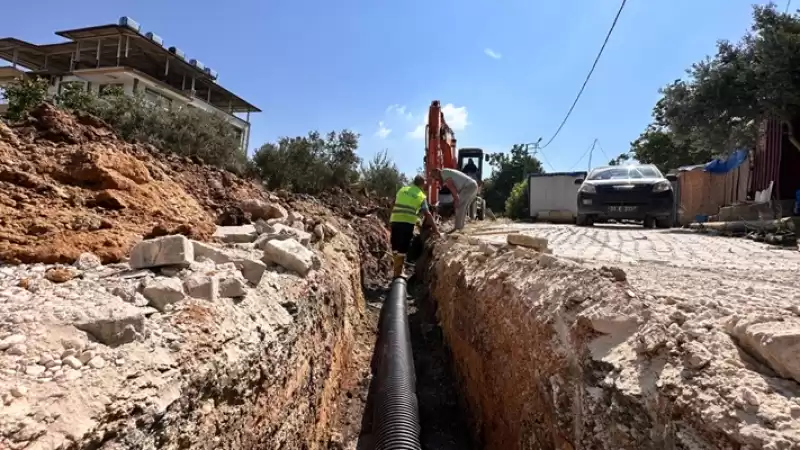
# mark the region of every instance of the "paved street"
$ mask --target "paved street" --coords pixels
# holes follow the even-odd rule
[[[630,284],[649,294],[676,299],[719,301],[724,308],[740,302],[759,309],[765,308],[771,310],[776,307],[783,310],[800,307],[800,296],[796,287],[800,281],[800,251],[775,247],[739,238],[731,238],[698,234],[679,229],[666,230],[650,229],[625,225],[597,225],[593,227],[579,227],[572,225],[534,224],[511,224],[495,226],[490,225],[475,231],[481,239],[496,243],[505,243],[506,235],[503,231],[525,233],[547,238],[553,254],[593,265],[615,265],[626,270]],[[724,310],[723,313],[737,312]]]

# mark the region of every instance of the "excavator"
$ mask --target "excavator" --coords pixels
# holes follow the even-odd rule
[[[457,151],[457,142],[453,131],[448,125],[445,120],[440,101],[434,100],[429,108],[428,121],[425,132],[425,155],[423,161],[423,165],[428,183],[427,197],[433,211],[441,219],[446,219],[454,214],[453,197],[449,189],[433,177],[433,169],[456,169],[466,174],[476,180],[480,187],[483,167],[484,153],[481,148],[465,148]],[[483,220],[485,215],[485,203],[480,194],[470,206],[469,215],[471,219]]]

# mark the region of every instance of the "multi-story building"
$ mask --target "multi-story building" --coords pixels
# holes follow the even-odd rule
[[[69,40],[61,43],[38,45],[14,38],[0,38],[0,58],[11,62],[11,66],[0,67],[0,86],[26,73],[46,77],[50,80],[50,95],[57,95],[66,85],[78,83],[88,91],[99,93],[111,86],[119,87],[129,94],[140,93],[147,99],[175,107],[199,108],[205,111],[222,114],[240,134],[242,149],[246,152],[249,146],[250,128],[250,114],[261,110],[217,83],[217,72],[195,59],[191,59],[177,47],[165,47],[162,39],[151,32],[143,33],[138,23],[124,16],[118,23],[56,32],[60,36]]]

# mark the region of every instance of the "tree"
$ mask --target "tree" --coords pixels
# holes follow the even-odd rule
[[[524,218],[529,216],[528,187],[528,179],[524,179],[514,185],[510,194],[506,200],[504,208],[505,216],[511,219],[516,220]]]
[[[362,164],[360,171],[361,182],[368,191],[373,192],[377,195],[383,197],[393,197],[399,188],[408,183],[408,180],[404,174],[399,171],[397,167],[388,155],[388,150],[383,150],[375,155],[366,165]]]
[[[43,102],[47,97],[49,84],[47,80],[43,78],[24,76],[5,86],[2,92],[3,97],[8,103],[8,109],[5,115],[11,120],[19,120],[25,117],[29,111]]]
[[[516,184],[525,180],[528,174],[536,174],[544,172],[540,161],[531,155],[527,147],[523,145],[514,145],[509,153],[495,153],[489,155],[489,163],[493,168],[490,177],[484,181],[483,194],[487,207],[495,211],[505,211],[506,201],[511,195]]]
[[[253,157],[253,164],[256,171],[270,190],[285,189],[300,193],[316,194],[331,188],[346,188],[358,180],[360,160],[356,153],[359,135],[348,130],[344,130],[338,133],[332,132],[323,138],[319,132],[314,131],[305,136],[279,138],[278,143],[267,143],[257,150]]]
[[[796,76],[800,61],[800,15],[781,13],[774,4],[754,7],[752,29],[737,43],[719,41],[715,55],[692,65],[685,80],[677,80],[661,89],[662,97],[653,109],[654,123],[632,145],[632,153],[638,159],[656,164],[667,169],[682,164],[696,164],[741,147],[752,148],[757,140],[759,126],[765,119],[776,118],[786,126],[791,143],[800,151],[800,140],[792,122],[800,116],[800,77]]]

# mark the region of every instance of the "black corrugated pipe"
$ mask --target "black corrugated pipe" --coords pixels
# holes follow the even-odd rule
[[[373,425],[375,440],[374,450],[421,450],[420,434],[421,430],[416,392],[416,381],[407,313],[407,288],[406,279],[396,278],[392,283],[390,292],[382,307],[378,332],[377,353],[379,357],[376,365],[377,372],[374,380],[376,384]]]

